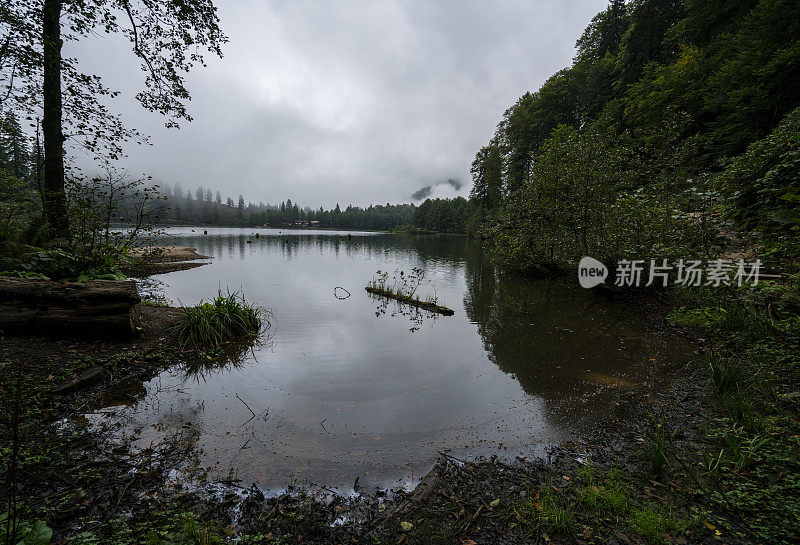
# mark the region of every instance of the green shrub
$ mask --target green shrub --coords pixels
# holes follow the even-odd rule
[[[98,255],[90,265],[82,266],[79,259],[71,252],[59,249],[52,249],[46,250],[30,247],[28,252],[18,257],[3,259],[2,266],[4,270],[0,270],[0,276],[7,276],[23,278],[42,278],[60,281],[86,282],[92,280],[125,280],[125,276],[120,271],[117,264],[117,258],[110,255]]]
[[[268,316],[266,311],[254,305],[247,303],[242,295],[236,292],[229,292],[224,296],[221,291],[213,300],[201,303],[194,307],[185,308],[176,327],[177,335],[182,346],[209,347],[217,347],[230,340],[241,338],[256,338],[269,324]]]
[[[32,522],[25,520],[9,519],[9,511],[0,513],[0,533],[5,539],[7,532],[10,537],[9,543],[17,543],[25,545],[49,545],[51,541],[53,533],[52,529],[48,527],[46,523],[41,520],[36,520]]]
[[[767,242],[777,246],[788,255],[798,255],[797,233],[800,228],[800,187],[797,182],[800,171],[800,107],[787,115],[780,124],[768,136],[751,144],[746,151],[728,164],[718,179],[728,198],[728,214],[741,228],[760,231],[766,236]]]

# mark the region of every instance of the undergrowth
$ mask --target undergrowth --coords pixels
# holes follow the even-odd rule
[[[800,397],[800,378],[797,373],[800,362],[800,293],[795,278],[789,277],[789,284],[763,283],[751,288],[734,290],[723,294],[702,290],[680,292],[680,304],[668,316],[672,323],[694,329],[698,335],[710,340],[705,366],[707,371],[703,393],[712,413],[704,426],[705,442],[700,445],[683,444],[669,448],[666,455],[679,463],[679,469],[668,476],[678,481],[687,467],[701,467],[692,478],[705,500],[699,508],[704,511],[715,534],[728,533],[745,542],[792,543],[800,541],[800,462],[794,454],[800,450],[800,429],[796,399]]]
[[[611,537],[616,541],[632,542],[628,536],[637,535],[654,544],[683,540],[688,531],[697,527],[699,523],[694,517],[679,516],[666,504],[640,500],[636,497],[633,485],[626,481],[623,473],[613,468],[602,468],[587,464],[556,485],[551,481],[530,488],[522,499],[510,510],[511,528],[518,528],[527,533],[541,533],[546,542],[553,540],[558,541],[570,535],[580,537],[582,541],[602,543]]]

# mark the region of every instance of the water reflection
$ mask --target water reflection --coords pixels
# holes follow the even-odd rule
[[[600,298],[570,282],[528,279],[501,274],[484,261],[479,245],[469,239],[360,233],[292,232],[209,229],[209,235],[176,230],[166,243],[193,246],[213,259],[210,265],[160,276],[167,297],[190,305],[222,288],[241,289],[250,301],[276,309],[272,343],[233,353],[230,365],[225,358],[167,371],[145,385],[146,394],[131,395],[129,406],[118,405],[94,418],[143,444],[191,425],[199,466],[208,478],[237,477],[265,488],[284,486],[292,477],[348,488],[358,476],[361,483],[385,486],[416,479],[430,467],[440,450],[451,449],[458,457],[499,453],[507,457],[536,454],[545,443],[578,437],[604,420],[624,417],[620,402],[627,397],[645,397],[663,385],[653,377],[664,376],[683,359],[689,348],[674,339],[655,335],[634,309]],[[378,270],[409,270],[423,267],[441,303],[455,310],[455,316],[439,317],[392,301],[372,299],[363,288]],[[352,296],[337,298],[335,287],[345,288]]]
[[[369,297],[375,302],[376,306],[375,315],[378,317],[387,316],[393,318],[404,318],[411,322],[409,329],[411,333],[418,331],[426,322],[430,325],[439,318],[438,314],[402,303],[385,297],[370,294]]]
[[[620,401],[626,398],[641,398],[667,384],[674,366],[684,361],[692,347],[680,340],[660,338],[648,328],[639,309],[586,292],[563,280],[535,280],[538,289],[530,289],[531,280],[511,275],[503,275],[479,259],[467,260],[467,292],[464,302],[466,313],[478,326],[478,331],[489,359],[503,371],[516,379],[527,394],[541,398],[552,418],[576,428],[607,418],[610,414],[623,417]]]
[[[213,377],[213,375],[222,370],[235,370],[240,369],[245,365],[252,363],[256,360],[256,352],[272,348],[274,331],[269,322],[258,339],[246,339],[226,344],[212,351],[206,351],[200,356],[191,359],[178,368],[185,379],[192,378],[196,380],[206,380]]]

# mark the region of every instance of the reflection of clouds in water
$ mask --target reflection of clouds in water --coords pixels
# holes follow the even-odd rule
[[[197,247],[200,253],[214,256],[211,265],[161,276],[167,296],[190,303],[221,288],[242,289],[248,300],[276,309],[276,328],[272,345],[245,351],[229,365],[222,359],[198,366],[193,376],[180,368],[161,374],[160,380],[203,409],[196,416],[201,434],[196,443],[204,466],[223,473],[233,467],[241,478],[269,487],[285,484],[290,474],[327,484],[352,484],[353,478],[389,484],[409,473],[421,474],[443,448],[469,455],[498,453],[511,457],[533,453],[544,442],[576,437],[600,418],[615,414],[622,392],[640,395],[654,389],[650,374],[668,360],[673,341],[653,338],[631,310],[564,282],[540,281],[504,275],[484,264],[479,244],[463,238],[347,233],[261,231],[257,238],[249,230],[209,229],[209,233],[164,242]],[[456,316],[442,318],[392,300],[371,298],[363,289],[377,270],[412,269],[421,266],[435,286],[440,302],[456,310]],[[132,426],[155,425],[168,412],[179,415],[181,406],[168,390],[161,394],[154,384],[143,401],[129,409]],[[342,300],[333,295],[335,286],[342,286],[353,295]]]

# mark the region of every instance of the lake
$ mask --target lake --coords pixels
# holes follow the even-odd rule
[[[176,304],[192,305],[221,291],[240,290],[248,300],[273,310],[269,334],[256,346],[227,358],[166,370],[128,396],[88,416],[96,424],[133,439],[138,449],[163,444],[166,437],[180,437],[188,452],[185,473],[204,480],[231,480],[273,491],[299,481],[344,491],[352,489],[357,477],[362,487],[379,488],[413,485],[445,450],[460,459],[495,455],[508,459],[541,455],[547,445],[586,436],[601,426],[625,425],[628,400],[646,399],[666,387],[671,373],[686,361],[692,347],[667,333],[656,331],[635,307],[580,288],[576,279],[535,279],[503,274],[485,261],[479,242],[465,238],[354,232],[255,230],[224,228],[171,228],[159,243],[192,246],[211,259],[207,266],[156,276],[164,295]],[[440,304],[454,309],[454,316],[433,315],[367,294],[363,287],[381,271],[406,277],[416,268],[425,272],[418,294],[436,296]]]

